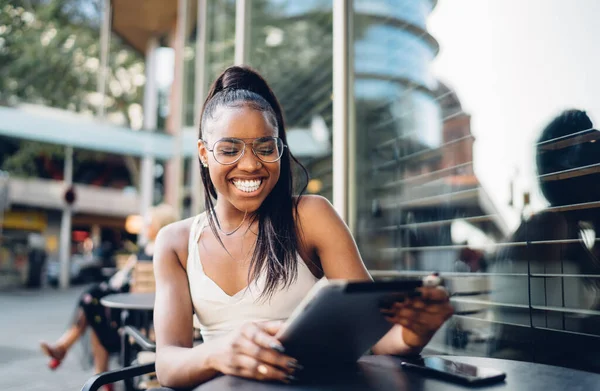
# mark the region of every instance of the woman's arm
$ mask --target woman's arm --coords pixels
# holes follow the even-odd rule
[[[186,272],[179,259],[173,244],[181,241],[182,237],[188,238],[181,232],[185,230],[182,221],[166,227],[160,231],[157,237],[154,258],[154,270],[156,282],[156,298],[154,312],[154,321],[157,350],[156,371],[159,382],[164,386],[176,388],[194,386],[215,376],[217,372],[212,368],[209,361],[214,346],[210,343],[205,343],[193,348],[193,312]]]
[[[181,238],[188,238],[188,233],[183,221],[162,229],[157,238],[154,259],[156,286],[156,296],[154,318],[157,346],[156,374],[161,385],[176,388],[187,388],[204,382],[221,373],[262,380],[275,380],[287,382],[293,379],[292,375],[298,367],[296,360],[282,353],[283,348],[274,336],[281,326],[281,322],[259,323],[247,323],[223,337],[193,347],[192,314],[193,310],[186,271],[180,261],[187,256],[187,240],[183,243]],[[174,247],[178,242],[182,250],[178,253]]]
[[[304,196],[300,198],[299,208],[300,226],[307,252],[314,254],[318,257],[326,278],[331,279],[345,279],[361,281],[372,280],[361,258],[354,240],[346,225],[326,199],[318,196]],[[422,299],[417,299],[400,304],[396,303],[390,312],[383,313],[394,326],[372,349],[375,354],[394,354],[403,355],[419,353],[452,312],[447,300],[447,294],[443,291],[433,288],[422,288]]]

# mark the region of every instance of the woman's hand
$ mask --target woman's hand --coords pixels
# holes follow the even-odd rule
[[[401,302],[396,302],[388,309],[381,309],[388,321],[402,326],[402,337],[405,344],[411,349],[420,350],[428,343],[436,332],[453,313],[453,307],[450,305],[448,293],[443,287],[425,287],[419,289],[420,293],[419,297],[408,298]]]
[[[261,323],[247,323],[223,339],[220,349],[211,359],[213,369],[225,374],[260,380],[275,380],[287,383],[295,379],[293,375],[296,369],[302,368],[295,359],[283,354],[284,348],[274,336],[281,326],[283,322],[276,321]]]

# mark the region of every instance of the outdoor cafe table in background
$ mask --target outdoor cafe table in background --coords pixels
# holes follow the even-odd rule
[[[155,299],[155,293],[122,293],[104,296],[100,301],[103,306],[110,308],[118,309],[122,310],[121,315],[122,326],[126,326],[131,325],[131,318],[130,310],[139,313],[145,319],[135,326],[141,326],[148,329],[149,323],[149,313],[153,311]],[[122,332],[121,361],[123,367],[130,365],[130,347],[127,334]],[[126,390],[133,390],[131,379],[128,379],[125,383]]]
[[[547,391],[600,390],[600,375],[571,369],[540,364],[497,359],[459,356],[448,357],[455,361],[500,370],[507,374],[506,381],[487,386],[468,387],[428,377],[417,372],[402,369],[400,358],[385,356],[367,356],[360,360],[356,371],[344,373],[330,380],[321,382],[309,382],[294,384],[268,383],[249,380],[231,376],[220,376],[195,388],[194,391],[321,391],[329,390],[420,391],[463,391],[467,390],[520,391]],[[158,388],[151,391],[172,391],[168,388]]]
[[[106,307],[125,310],[129,310],[152,311],[154,307],[155,293],[121,293],[119,294],[113,294],[105,296],[101,300],[101,304]]]

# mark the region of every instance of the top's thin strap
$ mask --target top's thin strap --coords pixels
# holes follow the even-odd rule
[[[206,219],[207,214],[204,212],[199,214],[194,222],[193,227],[194,230],[193,241],[196,245],[202,232],[205,227],[207,218]]]

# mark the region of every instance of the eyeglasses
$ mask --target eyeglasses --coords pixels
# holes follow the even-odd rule
[[[235,138],[224,138],[219,140],[214,143],[212,149],[208,147],[207,141],[202,140],[205,144],[208,151],[212,152],[215,159],[218,163],[225,165],[230,165],[235,163],[241,159],[246,150],[245,145],[251,145],[252,151],[262,162],[271,163],[278,161],[282,156],[285,148],[287,147],[279,137],[262,137],[249,142]]]

